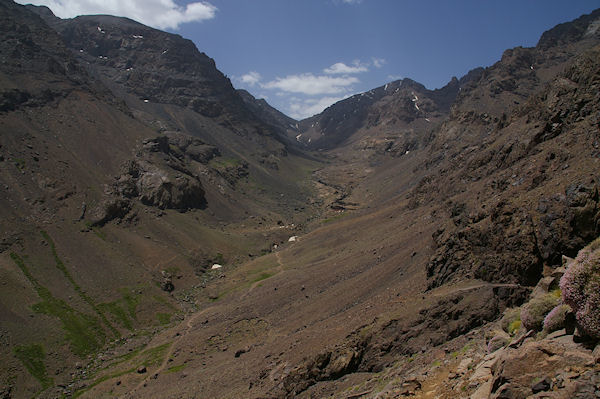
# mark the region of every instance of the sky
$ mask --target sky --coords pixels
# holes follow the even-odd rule
[[[191,39],[199,49],[215,60],[218,69],[231,79],[234,87],[246,89],[256,97],[266,99],[271,105],[295,119],[302,119],[316,114],[337,101],[397,79],[410,78],[432,89],[443,87],[454,76],[460,78],[473,68],[490,66],[500,59],[504,50],[518,46],[530,47],[535,45],[543,32],[560,23],[567,22],[600,7],[600,0],[286,0],[18,0],[19,3],[46,5],[59,17],[68,18],[84,14],[109,14],[128,17],[148,25]]]

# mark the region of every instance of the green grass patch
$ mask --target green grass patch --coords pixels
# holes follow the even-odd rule
[[[60,270],[83,301],[84,301],[91,307],[104,323],[116,337],[120,337],[120,333],[118,331],[108,320],[104,314],[96,305],[94,300],[88,295],[85,292],[75,281],[63,262],[58,255],[55,244],[47,232],[41,230],[41,234],[45,240],[49,243],[57,268]]]
[[[175,373],[180,371],[186,368],[186,364],[182,364],[180,365],[174,366],[167,369],[167,372],[170,373]]]
[[[159,324],[163,325],[167,325],[170,323],[172,315],[169,313],[157,313],[156,316],[158,320]]]
[[[123,299],[125,302],[127,310],[129,314],[132,319],[137,320],[136,310],[141,300],[140,295],[133,293],[129,290],[125,288],[121,290]]]
[[[22,259],[15,253],[9,254],[13,260],[33,286],[41,300],[43,301],[32,306],[32,309],[36,312],[56,317],[60,320],[67,339],[70,344],[71,351],[78,356],[83,357],[98,350],[104,344],[106,337],[105,332],[97,318],[80,312],[74,309],[61,299],[55,298],[48,289],[40,284],[37,280],[30,272]]]
[[[105,381],[122,376],[123,375],[131,373],[137,370],[134,368],[130,368],[130,369],[119,371],[114,373],[108,374],[97,379],[89,385],[75,392],[72,397],[75,398],[79,397],[99,384]]]
[[[42,386],[42,390],[45,390],[53,385],[53,379],[47,376],[45,364],[44,365],[45,353],[41,344],[32,344],[30,345],[24,345],[15,347],[13,351],[15,355],[23,364],[30,374],[38,380]]]
[[[115,302],[103,303],[98,305],[99,309],[103,311],[112,315],[114,320],[123,327],[131,331],[133,330],[133,324],[129,314],[119,305],[117,301],[113,301]]]
[[[153,298],[156,301],[164,305],[172,310],[177,310],[177,308],[165,298],[159,295],[154,295]]]
[[[334,221],[339,220],[349,215],[347,212],[344,212],[337,215],[327,218],[322,221],[323,224],[329,223]]]
[[[251,282],[254,283],[267,279],[276,274],[274,273],[263,272],[258,276],[254,278]]]
[[[140,355],[143,365],[148,366],[152,366],[159,365],[164,359],[165,354],[170,346],[172,342],[167,342],[167,343],[151,348],[144,350]]]
[[[138,348],[132,351],[119,356],[114,359],[115,360],[103,369],[106,369],[111,368],[117,365],[128,361],[136,357],[141,351],[143,347]]]
[[[236,167],[242,164],[241,160],[235,158],[217,157],[218,158],[214,158],[209,162],[209,166],[210,166],[216,169],[226,169],[232,167]]]
[[[92,226],[91,229],[94,234],[99,238],[104,241],[107,241],[107,237],[105,233],[97,226]]]

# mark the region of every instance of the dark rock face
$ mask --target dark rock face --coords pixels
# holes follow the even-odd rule
[[[273,135],[273,130],[249,110],[240,96],[233,87],[229,79],[216,68],[214,60],[198,50],[192,41],[175,34],[166,33],[143,25],[129,19],[104,15],[82,16],[68,20],[62,20],[46,13],[44,8],[32,7],[32,10],[41,15],[50,26],[56,30],[75,56],[106,84],[112,89],[124,90],[135,97],[140,101],[167,104],[173,104],[190,108],[202,115],[216,120],[222,125],[244,134]]]
[[[43,22],[41,18],[31,13],[24,8],[11,2],[2,2],[0,16],[0,52],[3,56],[3,60],[0,66],[0,72],[9,76],[0,90],[0,112],[13,111],[23,106],[36,107],[49,103],[58,98],[63,98],[76,88],[92,91],[90,86],[91,78],[66,48],[60,36]],[[92,85],[95,91],[102,93],[100,87]]]
[[[121,84],[141,99],[147,99],[154,102],[171,103],[190,107],[207,116],[216,117],[222,112],[223,103],[231,102],[236,100],[229,80],[215,68],[214,61],[204,54],[199,52],[190,40],[150,28],[128,19],[108,16],[84,16],[69,20],[50,20],[60,33],[68,46],[78,53],[85,60],[98,67],[102,74],[112,81]]]
[[[345,346],[321,353],[313,357],[308,359],[302,364],[289,371],[285,372],[280,378],[282,382],[279,387],[271,392],[277,397],[293,397],[302,392],[319,381],[331,380],[339,378],[345,375],[356,371],[361,363],[364,350],[368,343],[368,339],[359,339],[354,336],[352,342]]]
[[[177,134],[173,134],[169,137],[163,136],[145,140],[135,159],[128,162],[124,165],[122,174],[113,185],[113,191],[115,195],[126,198],[138,198],[143,204],[157,207],[161,209],[177,209],[181,210],[202,208],[206,206],[203,189],[198,175],[190,170],[191,165],[189,160],[206,163],[218,153],[216,147],[207,145],[195,138]]]
[[[139,200],[142,204],[162,209],[176,209],[182,211],[193,209],[202,209],[206,207],[205,193],[199,175],[207,163],[220,153],[217,148],[206,144],[196,138],[176,133],[170,133],[166,135],[144,140],[135,158],[128,161],[122,166],[122,172],[111,185],[107,187],[106,198],[95,212],[94,224],[103,225],[112,220],[124,218],[132,209],[134,200]]]
[[[427,266],[427,273],[429,280],[429,288],[437,287],[453,279],[468,277],[474,277],[489,281],[535,285],[541,276],[542,268],[542,260],[537,250],[535,232],[531,217],[525,210],[515,209],[504,203],[500,203],[491,214],[479,221],[471,219],[466,226],[451,233],[440,231],[434,235],[434,240],[439,247]]]
[[[425,125],[433,118],[438,118],[447,114],[461,86],[467,80],[459,82],[455,77],[447,86],[438,90],[428,90],[422,85],[410,79],[395,81],[367,92],[356,95],[332,105],[320,114],[300,122],[300,131],[312,139],[309,143],[304,137],[301,141],[311,148],[328,149],[338,146],[360,129],[378,126],[399,127],[409,126],[413,123],[419,121]],[[419,131],[423,130],[423,126],[418,126]]]
[[[537,209],[541,214],[538,230],[538,240],[541,257],[550,264],[558,264],[562,254],[573,257],[579,249],[592,240],[600,234],[600,215],[598,191],[598,187],[594,185],[575,185],[569,187],[564,195],[558,195],[551,198],[541,199]]]
[[[449,210],[455,227],[441,230],[433,236],[437,250],[427,266],[430,289],[451,280],[468,276],[490,281],[515,282],[533,286],[541,276],[542,264],[559,265],[563,254],[572,256],[600,233],[600,222],[598,184],[595,177],[570,182],[562,192],[535,200],[535,209],[514,206],[508,198],[494,204],[482,203],[495,207],[489,211],[477,211],[470,214],[457,208]],[[460,155],[460,163],[466,167],[450,166],[446,172],[450,174],[453,169],[463,181],[476,181],[494,176],[490,183],[491,193],[503,194],[511,187],[526,186],[525,191],[531,191],[545,184],[552,174],[569,168],[568,160],[574,157],[597,157],[599,116],[590,111],[600,104],[600,78],[597,67],[598,49],[583,54],[562,74],[538,94],[533,96],[504,123],[493,121],[488,125],[488,135],[494,132],[489,145],[472,152],[471,156]],[[434,197],[433,189],[444,186],[437,177],[429,176],[416,186],[411,195],[412,206],[418,206]],[[566,132],[577,135],[591,144],[585,155],[574,149],[574,142],[564,139]],[[509,180],[498,171],[514,170],[516,164],[531,169],[527,181],[515,173]],[[455,114],[444,127],[452,126],[461,114]],[[519,140],[511,137],[515,132],[522,134]],[[551,146],[558,140],[565,144]]]

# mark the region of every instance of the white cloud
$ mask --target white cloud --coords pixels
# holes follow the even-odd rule
[[[404,77],[400,75],[388,75],[387,78],[393,81],[400,80],[404,79]]]
[[[303,73],[305,74],[291,75],[282,78],[278,78],[272,81],[266,83],[261,87],[269,89],[278,89],[285,92],[298,93],[309,95],[338,94],[343,92],[349,89],[351,85],[360,82],[357,78],[349,76],[338,77],[326,76],[316,76],[310,73]]]
[[[355,61],[349,66],[344,63],[340,62],[334,64],[327,68],[323,70],[326,74],[352,74],[356,73],[367,72],[368,70],[367,66],[360,64],[360,61]]]
[[[185,6],[179,6],[172,0],[50,0],[16,0],[20,3],[25,4],[45,5],[50,8],[54,14],[61,18],[72,18],[79,15],[98,14],[108,14],[118,16],[127,17],[152,27],[163,29],[171,28],[176,30],[182,23],[203,21],[214,18],[217,8],[208,2],[204,1],[190,3]]]
[[[382,58],[377,58],[373,57],[372,60],[373,66],[377,67],[375,68],[380,68],[384,66],[386,64],[386,60]]]
[[[364,0],[340,0],[343,2],[341,3],[350,4],[358,4],[362,2]]]
[[[292,98],[289,107],[289,116],[295,119],[300,120],[317,114],[321,112],[329,106],[348,97],[348,95],[340,97],[325,97],[317,99],[306,99],[304,100],[296,98]]]
[[[252,71],[244,75],[239,78],[239,82],[240,81],[245,84],[252,87],[259,83],[262,78],[260,74],[258,72]]]

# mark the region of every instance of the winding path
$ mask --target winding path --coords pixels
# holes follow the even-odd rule
[[[501,283],[496,284],[483,282],[484,283],[480,283],[471,285],[463,287],[444,287],[446,288],[433,293],[433,296],[439,297],[448,295],[460,292],[463,292],[487,287],[494,288],[499,287],[514,288],[523,287],[518,284],[499,284]]]
[[[146,384],[148,380],[154,376],[160,373],[165,369],[168,364],[169,360],[174,352],[178,342],[182,339],[192,330],[194,322],[202,315],[214,307],[208,307],[190,316],[186,324],[186,328],[171,344],[168,351],[165,356],[159,368],[154,371],[137,384],[137,386],[131,391],[132,393],[136,391]]]
[[[253,283],[251,285],[247,292],[243,294],[240,298],[241,299],[242,299],[248,296],[259,284],[281,272],[283,272],[283,264],[281,258],[280,251],[276,252],[275,253],[278,265],[276,269],[278,271],[277,272],[271,276],[265,279],[260,280]]]

